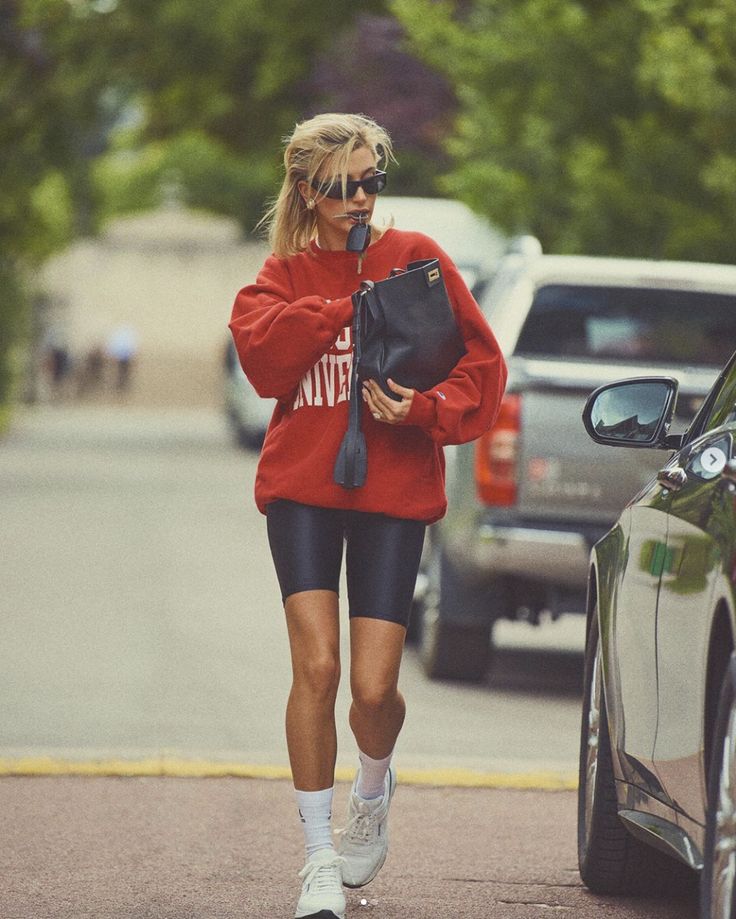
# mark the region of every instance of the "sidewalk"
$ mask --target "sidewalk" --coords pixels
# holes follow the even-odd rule
[[[250,919],[292,917],[298,886],[296,873],[303,863],[301,836],[289,781],[233,778],[201,779],[146,777],[7,777],[0,778],[0,816],[3,844],[0,859],[0,916],[4,919]],[[685,919],[697,913],[695,901],[616,900],[591,896],[581,884],[576,865],[576,792],[527,791],[487,788],[423,787],[404,784],[398,788],[392,813],[390,855],[379,877],[363,890],[348,892],[347,919],[430,919],[490,917],[521,919],[556,916]],[[336,786],[335,825],[340,827],[350,787],[344,782]]]

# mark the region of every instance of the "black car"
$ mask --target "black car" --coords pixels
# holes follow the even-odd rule
[[[736,917],[736,451],[736,354],[722,372],[684,435],[669,433],[679,386],[672,377],[639,377],[602,386],[589,397],[584,414],[585,429],[596,442],[612,446],[670,450],[658,473],[628,504],[615,525],[593,548],[589,574],[585,684],[581,737],[578,830],[579,865],[583,881],[592,891],[610,894],[645,893],[700,872],[701,917]]]

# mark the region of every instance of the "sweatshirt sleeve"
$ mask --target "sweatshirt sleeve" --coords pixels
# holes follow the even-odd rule
[[[291,282],[284,262],[271,255],[266,261],[254,284],[244,287],[237,295],[229,324],[243,370],[258,394],[263,397],[283,398],[295,388],[303,376],[334,343],[343,328],[351,323],[353,312],[351,297],[344,297],[330,301],[316,294],[294,299]]]
[[[404,423],[419,426],[437,443],[443,445],[464,443],[476,439],[492,427],[498,413],[507,378],[507,368],[499,346],[491,329],[453,262],[436,244],[431,243],[433,250],[432,257],[439,257],[448,293],[467,351],[445,380],[425,392],[415,392],[411,407]]]

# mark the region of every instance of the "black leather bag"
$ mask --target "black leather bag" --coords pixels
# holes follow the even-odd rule
[[[448,297],[438,259],[411,262],[404,271],[378,282],[364,281],[354,299],[354,308],[360,311],[360,358],[358,362],[358,374],[361,381],[373,378],[386,394],[399,402],[401,397],[391,391],[386,382],[389,377],[400,385],[423,392],[445,379],[466,351]]]
[[[354,350],[349,413],[349,426],[340,448],[334,469],[334,481],[347,489],[364,485],[367,468],[367,457],[365,439],[361,429],[361,382],[370,379],[375,380],[387,395],[399,402],[401,397],[391,391],[386,382],[388,378],[401,385],[422,392],[445,380],[466,350],[450,304],[438,259],[411,262],[404,271],[396,271],[388,278],[378,282],[364,281],[352,298],[354,310],[353,333]]]

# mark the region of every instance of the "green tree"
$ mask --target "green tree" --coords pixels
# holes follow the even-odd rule
[[[96,151],[96,140],[102,134],[105,111],[100,105],[100,74],[96,70],[97,60],[85,50],[94,37],[93,24],[79,22],[72,5],[64,0],[5,0],[0,8],[0,428],[5,423],[15,370],[19,362],[21,344],[28,329],[29,304],[34,268],[51,252],[69,240],[74,233],[90,229],[94,207],[85,166]]]
[[[279,141],[308,107],[307,77],[315,55],[331,43],[337,27],[349,26],[356,11],[347,0],[314,0],[307,12],[300,0],[222,0],[217,5],[185,0],[2,0],[0,7],[0,407],[8,402],[19,345],[29,326],[29,297],[35,266],[74,235],[92,233],[106,214],[154,206],[162,192],[177,186],[185,203],[233,215],[250,230],[260,214],[265,196],[273,191],[279,167]],[[382,11],[384,0],[366,0],[361,9]]]
[[[456,101],[448,79],[418,60],[407,51],[404,29],[392,15],[372,15],[361,12],[352,25],[342,30],[333,43],[315,60],[310,83],[313,110],[362,112],[374,118],[389,131],[398,156],[398,163],[391,167],[390,193],[430,196],[437,194],[436,178],[450,166],[443,142],[456,111]]]
[[[225,0],[215,5],[183,0],[124,0],[109,17],[109,28],[101,39],[116,76],[117,91],[127,99],[126,116],[97,174],[97,186],[109,213],[134,207],[139,194],[139,207],[151,207],[163,190],[176,184],[185,203],[232,215],[249,231],[263,212],[264,199],[275,190],[281,164],[280,141],[312,107],[310,75],[315,59],[333,44],[341,29],[349,28],[358,11],[350,0],[314,0],[306,10],[301,0]],[[368,0],[359,7],[364,11],[382,11],[385,0]]]
[[[468,0],[460,5],[442,0],[393,0],[391,7],[406,29],[414,52],[452,80],[461,108],[447,146],[454,164],[443,179],[444,190],[462,198],[510,232],[535,232],[545,247],[558,251],[733,262],[736,228],[736,9],[730,0],[498,0]]]

